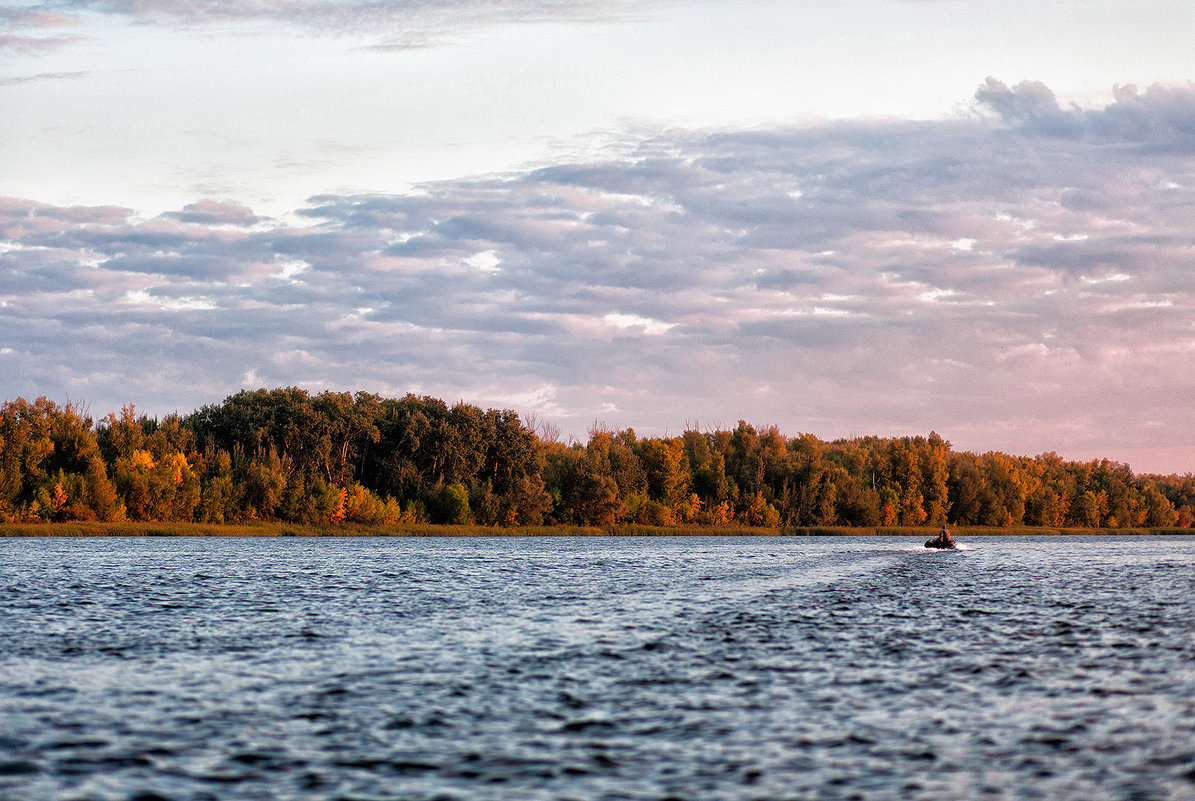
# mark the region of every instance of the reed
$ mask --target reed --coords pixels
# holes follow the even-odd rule
[[[539,537],[616,536],[631,537],[690,536],[694,537],[847,536],[902,536],[928,538],[937,534],[938,527],[797,527],[775,528],[730,526],[720,527],[664,527],[633,524],[595,527],[570,526],[491,527],[476,525],[442,525],[426,524],[378,525],[348,524],[316,526],[279,522],[263,522],[232,524],[207,524],[176,522],[65,522],[61,523],[0,524],[0,537],[418,537]],[[1069,528],[1016,526],[1002,527],[962,526],[950,528],[955,537],[1026,536],[1058,535],[1073,536],[1128,535],[1191,535],[1191,529],[1118,528],[1114,529]]]

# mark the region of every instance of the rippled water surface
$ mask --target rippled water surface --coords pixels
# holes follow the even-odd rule
[[[0,798],[29,801],[60,799],[726,799],[840,798],[1195,799],[1195,539],[974,538],[962,552],[931,552],[903,538],[251,539],[40,539],[0,541]]]

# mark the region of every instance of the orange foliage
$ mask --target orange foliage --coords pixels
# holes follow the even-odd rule
[[[346,515],[347,490],[341,487],[338,491],[338,499],[337,504],[330,515],[330,522],[337,524],[344,522]]]

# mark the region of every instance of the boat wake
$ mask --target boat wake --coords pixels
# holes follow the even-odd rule
[[[953,549],[947,549],[933,548],[922,545],[904,547],[897,549],[903,552],[908,553],[950,553],[960,551],[968,551],[977,550],[971,545],[966,543],[956,542],[956,547]]]

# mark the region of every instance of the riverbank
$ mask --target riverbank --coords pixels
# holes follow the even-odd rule
[[[277,522],[268,523],[217,524],[132,522],[108,523],[92,522],[0,524],[0,537],[372,537],[480,537],[705,536],[765,537],[786,536],[888,536],[933,537],[939,532],[939,527],[804,527],[782,528],[726,527],[659,527],[639,525],[624,525],[601,527],[564,526],[510,527],[416,524],[392,526],[345,525],[329,526],[311,526]],[[1020,526],[998,527],[963,526],[950,529],[954,537],[1124,535],[1128,536],[1195,535],[1194,529],[1100,528],[1068,528]]]

